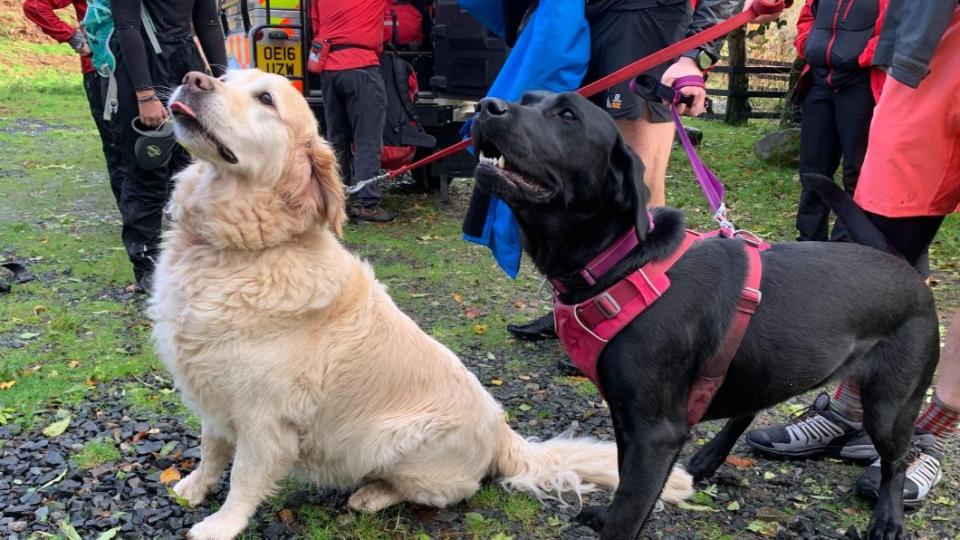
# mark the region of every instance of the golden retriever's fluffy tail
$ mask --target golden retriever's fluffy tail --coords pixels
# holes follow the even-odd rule
[[[567,432],[544,442],[524,439],[504,422],[501,427],[498,454],[495,462],[498,474],[502,476],[501,482],[506,488],[530,492],[539,498],[555,498],[563,501],[562,493],[573,493],[579,504],[582,494],[601,488],[610,490],[615,489],[619,481],[616,444],[589,438],[575,438]],[[668,502],[678,502],[693,495],[692,477],[682,469],[675,466],[661,494],[661,498]]]

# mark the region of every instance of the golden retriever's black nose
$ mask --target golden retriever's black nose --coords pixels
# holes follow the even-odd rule
[[[481,114],[493,116],[500,116],[505,114],[508,109],[508,103],[498,98],[485,98],[480,101],[478,106]]]
[[[203,73],[195,71],[191,71],[184,76],[182,83],[185,87],[191,90],[195,90],[208,91],[213,89],[213,84],[210,77]]]

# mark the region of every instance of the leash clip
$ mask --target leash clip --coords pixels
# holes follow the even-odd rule
[[[713,219],[717,222],[721,229],[725,229],[736,230],[734,226],[726,217],[726,210],[725,203],[721,202],[719,206],[713,216]]]

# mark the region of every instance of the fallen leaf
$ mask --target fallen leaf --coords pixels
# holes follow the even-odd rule
[[[746,469],[751,467],[756,464],[756,460],[746,457],[742,457],[730,454],[726,457],[726,463],[733,466],[738,469]]]
[[[462,296],[458,293],[454,293],[453,292],[452,297],[455,302],[459,304],[463,304],[464,301]]]
[[[49,309],[45,306],[41,305],[36,305],[38,306],[34,306],[33,311],[35,315],[35,316],[39,316],[42,313],[47,311]]]
[[[524,375],[520,375],[519,374],[518,379],[524,381],[528,381],[532,378],[530,376]]]
[[[4,382],[0,382],[0,390],[6,390],[10,389],[16,385],[17,381],[15,380],[12,380]]]
[[[526,303],[521,299],[517,299],[514,303],[514,306],[519,309],[522,309],[527,307]]]
[[[181,474],[176,466],[172,465],[163,471],[160,475],[159,480],[162,484],[169,485],[181,479]]]
[[[681,501],[676,505],[680,508],[684,510],[704,512],[719,512],[719,510],[706,505],[699,504],[695,504],[685,501]]]
[[[64,521],[59,522],[59,527],[61,532],[67,540],[83,540],[79,534],[69,521]]]
[[[465,314],[468,319],[475,319],[481,316],[481,312],[478,310],[474,308],[466,308],[465,310]]]
[[[31,332],[24,332],[20,334],[19,333],[18,338],[24,340],[31,340],[35,338],[40,336],[40,334],[39,333]]]
[[[532,406],[528,404],[522,404],[518,406],[518,410],[525,412],[532,410]]]
[[[133,443],[137,443],[138,442],[148,435],[147,431],[140,431],[133,435],[134,436],[130,439]]]
[[[772,537],[776,536],[781,526],[777,523],[758,520],[754,520],[747,525],[747,529],[759,535],[767,537]]]
[[[50,437],[56,437],[64,433],[69,426],[71,421],[71,416],[68,414],[60,420],[54,422],[42,430],[43,435]]]
[[[726,509],[726,510],[731,511],[738,511],[742,508],[741,507],[738,501],[734,500],[727,504]]]
[[[286,524],[292,523],[294,520],[294,514],[292,510],[284,508],[278,512],[278,517],[280,521]]]
[[[496,386],[500,386],[504,383],[503,382],[501,379],[497,378],[492,378],[490,382],[492,384]]]
[[[59,482],[65,477],[68,470],[66,467],[60,474],[53,479],[42,485],[41,487],[37,488],[37,491],[40,491],[44,489],[49,486]]]
[[[771,480],[775,478],[776,474],[772,472],[768,471],[764,473],[763,478],[766,480]]]
[[[68,367],[74,369],[79,368],[81,365],[79,361],[75,360],[70,360],[72,361],[68,362]]]
[[[180,507],[187,509],[191,507],[189,500],[185,498],[178,495],[173,488],[168,486],[167,491],[168,496],[176,502]]]
[[[120,530],[120,527],[115,527],[101,533],[97,538],[96,536],[96,540],[109,540],[113,539],[117,535]]]
[[[169,441],[162,447],[158,454],[161,458],[169,454],[179,444],[178,441]]]
[[[486,358],[489,360],[496,360],[496,356],[491,352],[489,352],[486,354]]]
[[[473,332],[478,335],[484,335],[487,331],[487,325],[485,324],[477,324],[473,326]]]

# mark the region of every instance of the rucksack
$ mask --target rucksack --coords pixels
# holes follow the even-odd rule
[[[110,48],[109,43],[114,31],[114,23],[111,10],[110,0],[87,0],[87,13],[82,21],[82,26],[92,53],[91,60],[94,68],[100,76],[110,79],[103,114],[104,120],[110,120],[118,108],[117,87],[116,79],[114,75],[116,70],[116,58]],[[141,21],[155,54],[161,54],[161,48],[156,36],[156,28],[145,7],[141,2]]]
[[[383,42],[395,46],[420,46],[424,40],[422,14],[412,3],[400,0],[392,0],[384,12],[383,37]]]
[[[425,132],[416,113],[415,103],[418,92],[417,75],[412,65],[393,52],[387,51],[380,56],[380,68],[386,92],[386,110],[383,137],[383,150],[381,158],[381,166],[387,169],[394,169],[410,161],[413,157],[418,146],[430,148],[436,146],[436,139]]]

